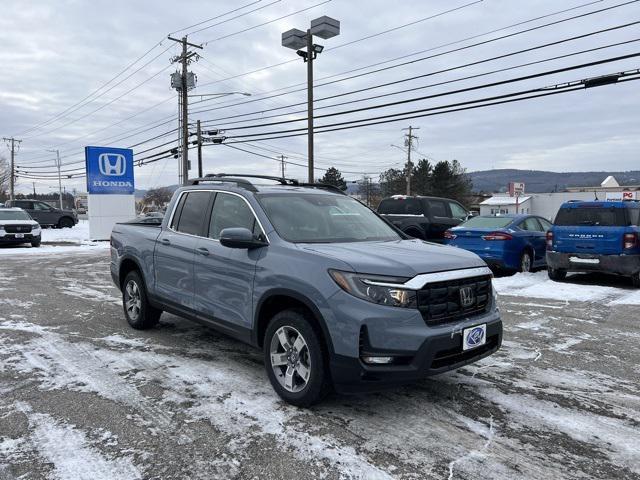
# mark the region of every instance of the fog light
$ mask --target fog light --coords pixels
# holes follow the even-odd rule
[[[393,363],[394,358],[390,356],[363,356],[362,359],[365,363],[370,364],[388,364]]]

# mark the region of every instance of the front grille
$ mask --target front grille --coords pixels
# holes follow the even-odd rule
[[[29,225],[6,225],[5,224],[4,229],[7,233],[27,233],[31,232],[33,226]]]
[[[477,277],[466,278],[427,284],[417,292],[417,301],[419,310],[428,325],[436,325],[451,322],[481,314],[488,310],[491,291],[491,276],[486,275]],[[472,294],[472,300],[468,306],[462,306],[460,289],[464,287],[469,287]]]

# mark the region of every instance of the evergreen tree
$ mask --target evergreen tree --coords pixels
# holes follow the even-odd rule
[[[379,179],[381,195],[384,197],[405,193],[406,189],[406,175],[404,171],[399,169],[391,168],[381,173]]]
[[[411,185],[412,194],[417,195],[431,195],[432,181],[431,177],[433,168],[427,159],[421,159],[413,168],[412,172]]]
[[[343,191],[347,189],[347,184],[342,175],[340,171],[334,167],[329,167],[323,177],[319,179],[319,183],[336,186]]]

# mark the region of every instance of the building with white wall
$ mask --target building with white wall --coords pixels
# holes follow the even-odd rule
[[[486,215],[524,213],[538,215],[552,221],[561,205],[569,200],[591,201],[598,200],[602,201],[613,200],[640,200],[640,186],[636,185],[628,186],[620,186],[614,177],[610,176],[604,180],[600,186],[584,187],[570,187],[565,192],[531,193],[520,196],[516,206],[516,197],[503,194],[494,196],[480,203],[480,215]]]

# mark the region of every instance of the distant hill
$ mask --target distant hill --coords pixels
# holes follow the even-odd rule
[[[504,169],[494,169],[485,171],[469,172],[473,185],[474,192],[506,192],[509,182],[525,182],[525,192],[532,193],[537,193],[557,191],[562,191],[568,187],[585,186],[599,186],[607,176],[613,175],[621,185],[635,185],[640,184],[640,171],[614,172],[556,172],[532,170]]]

